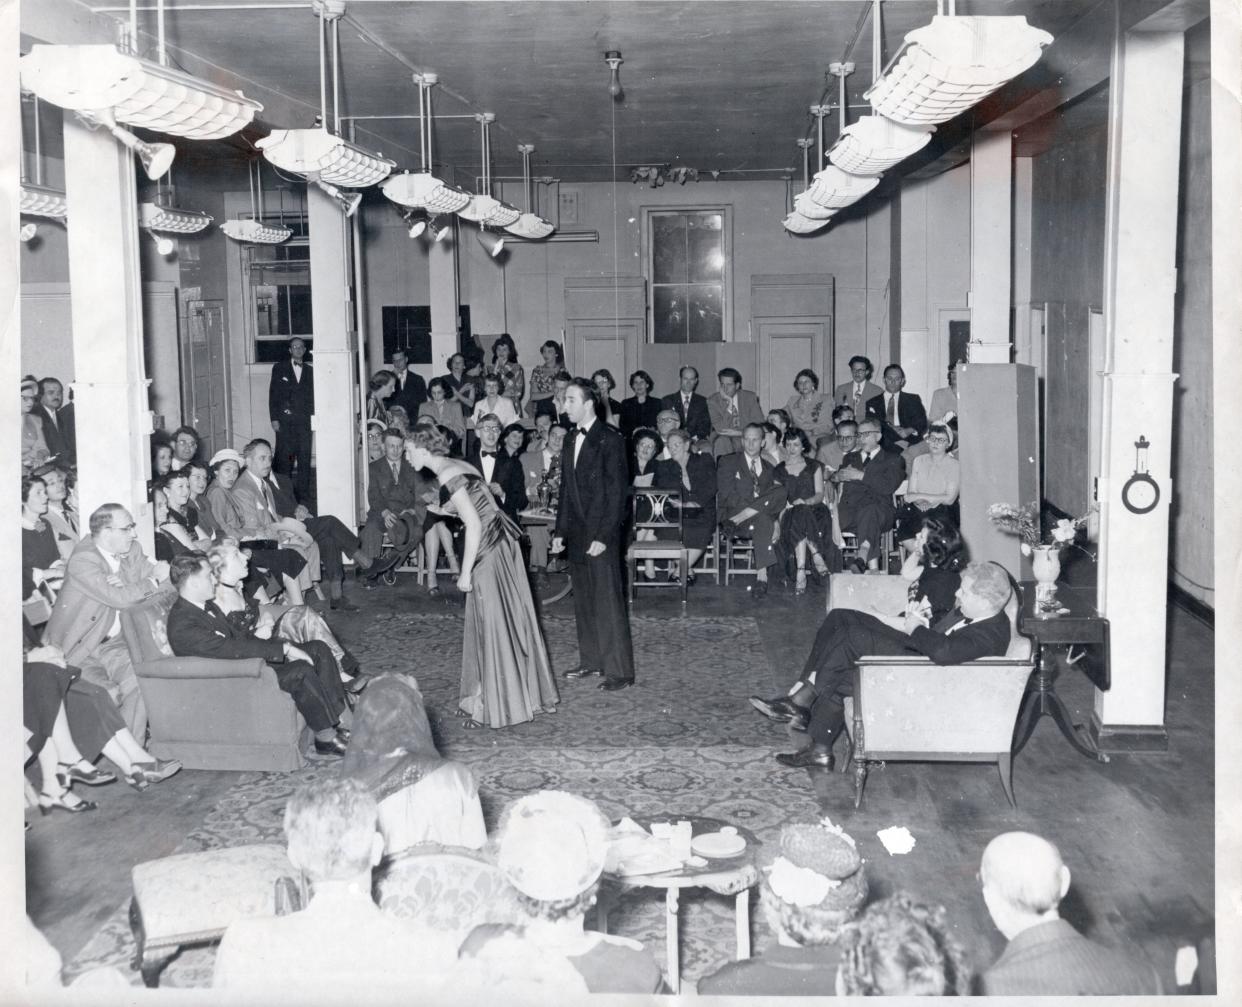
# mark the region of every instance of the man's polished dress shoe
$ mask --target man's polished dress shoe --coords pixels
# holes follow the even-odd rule
[[[810,711],[795,704],[785,696],[770,701],[757,696],[751,696],[748,701],[758,712],[778,723],[793,723],[796,729],[805,730],[810,718]]]
[[[371,680],[370,676],[361,674],[357,674],[346,683],[343,683],[344,690],[348,693],[357,696],[361,695],[368,686]]]
[[[339,733],[328,741],[315,740],[314,745],[316,753],[320,755],[333,756],[339,757],[345,754],[347,747],[346,741],[342,740]]]
[[[598,689],[611,692],[620,691],[633,686],[636,683],[632,680],[612,680],[601,683],[598,687]]]
[[[777,761],[784,766],[792,768],[822,768],[831,771],[835,766],[835,761],[831,752],[820,749],[815,746],[811,746],[794,753],[781,753],[776,755]]]
[[[564,672],[563,678],[570,681],[578,680],[592,676],[603,676],[603,670],[599,669],[580,667]]]

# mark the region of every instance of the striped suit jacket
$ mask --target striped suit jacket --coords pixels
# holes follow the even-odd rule
[[[1159,994],[1163,992],[1159,976],[1151,963],[1136,960],[1121,952],[1096,943],[1081,935],[1065,920],[1056,919],[1028,928],[1015,936],[998,959],[980,978],[980,994],[995,996],[1021,996],[1054,995],[1058,996]]]

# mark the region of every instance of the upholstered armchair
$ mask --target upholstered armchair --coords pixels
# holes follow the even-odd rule
[[[869,767],[876,763],[904,761],[995,762],[1010,806],[1016,806],[1012,788],[1012,744],[1016,718],[1029,679],[1034,669],[1031,641],[1018,633],[1016,622],[1020,604],[1015,591],[1005,609],[1011,623],[1011,641],[1005,657],[982,659],[960,665],[936,665],[925,657],[865,657],[857,663],[853,696],[846,699],[845,714],[851,745],[851,759],[842,761],[843,773],[852,760],[855,774],[855,807],[860,805]],[[897,575],[832,577],[828,606],[897,613],[905,606],[907,582]]]
[[[176,595],[166,591],[152,596],[139,605],[122,611],[121,625],[150,718],[150,753],[160,758],[175,758],[191,769],[291,771],[304,766],[305,723],[289,695],[280,690],[275,674],[261,659],[229,660],[174,656],[167,642],[166,619]]]
[[[442,932],[458,932],[464,938],[478,924],[517,924],[525,918],[516,900],[516,893],[495,865],[478,851],[436,844],[419,844],[382,861],[373,876],[373,892],[376,902],[384,912]]]

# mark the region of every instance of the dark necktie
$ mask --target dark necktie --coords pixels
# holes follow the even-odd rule
[[[896,425],[896,395],[889,398],[887,408],[887,419],[890,425]]]
[[[393,461],[390,465],[393,475],[394,481],[399,483],[399,463]]]

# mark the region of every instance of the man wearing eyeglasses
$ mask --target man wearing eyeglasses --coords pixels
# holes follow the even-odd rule
[[[107,503],[95,510],[89,517],[90,535],[77,544],[68,561],[63,587],[55,603],[45,633],[45,642],[61,648],[67,663],[81,667],[84,679],[107,689],[133,735],[140,739],[146,735],[147,715],[128,649],[121,633],[120,611],[134,606],[167,585],[169,569],[168,562],[151,562],[136,540],[135,520],[121,504]]]
[[[894,526],[896,513],[893,496],[905,477],[905,464],[900,454],[881,448],[882,431],[881,421],[870,415],[858,424],[858,447],[844,458],[841,467],[829,478],[842,486],[838,512],[842,531],[853,533],[858,541],[858,553],[852,569],[860,573],[878,566],[878,559],[871,554],[879,544],[882,534]]]

